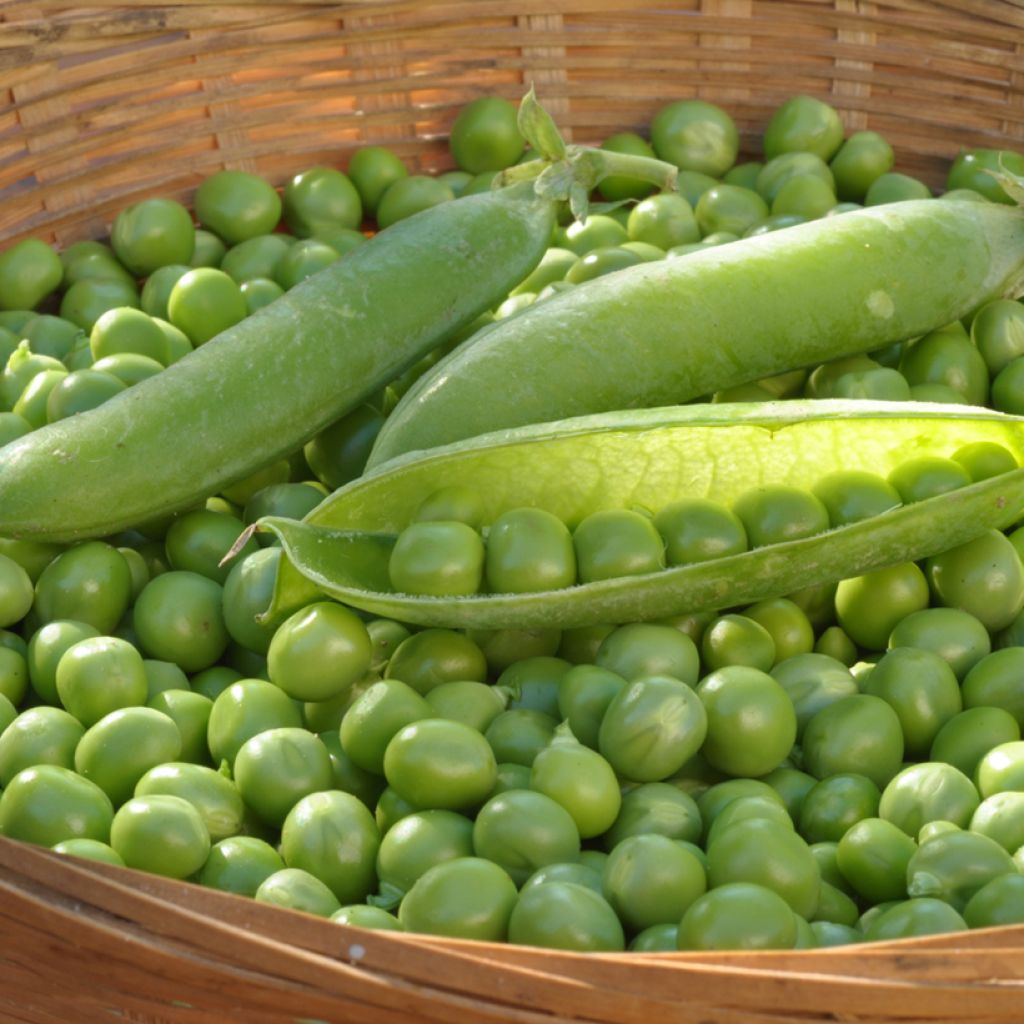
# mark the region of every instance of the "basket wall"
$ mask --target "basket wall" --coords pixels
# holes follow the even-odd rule
[[[616,130],[644,129],[655,109],[669,100],[698,97],[721,103],[736,117],[747,153],[757,152],[759,130],[777,104],[795,93],[819,94],[839,108],[849,130],[877,129],[897,146],[898,168],[941,186],[950,159],[964,146],[1024,147],[1024,4],[1002,0],[878,0],[522,0],[307,2],[98,3],[85,7],[56,0],[5,0],[0,9],[0,239],[36,235],[63,243],[104,234],[118,208],[149,193],[188,198],[202,177],[226,166],[258,172],[279,183],[290,173],[321,161],[345,167],[349,153],[362,144],[387,143],[420,171],[450,166],[444,135],[461,104],[494,91],[516,101],[530,81],[568,135],[579,142],[598,142]]]

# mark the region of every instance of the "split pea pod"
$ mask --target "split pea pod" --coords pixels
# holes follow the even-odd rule
[[[846,213],[672,259],[639,264],[564,291],[484,330],[443,359],[408,391],[381,429],[368,463],[371,468],[407,451],[434,447],[497,430],[618,409],[681,404],[735,385],[860,352],[925,333],[963,317],[991,298],[1018,296],[1024,289],[1024,210],[1003,205],[913,200]]]
[[[442,204],[399,222],[167,369],[91,411],[42,427],[0,450],[0,536],[62,542],[103,535],[191,506],[294,449],[382,388],[418,358],[503,298],[539,261],[551,237],[559,204],[567,198],[581,214],[581,198],[607,173],[643,174],[664,188],[673,185],[676,169],[659,161],[565,146],[530,94],[520,112],[522,131],[546,157],[515,169],[518,180],[504,188]]]
[[[1024,469],[1018,468],[842,526],[704,562],[526,594],[490,593],[437,597],[395,593],[387,566],[398,535],[414,518],[423,499],[440,488],[471,488],[479,497],[482,524],[489,524],[509,509],[532,506],[554,514],[571,529],[597,510],[622,508],[654,514],[670,503],[691,496],[729,504],[751,489],[778,483],[808,491],[831,470],[859,470],[884,476],[918,456],[950,457],[968,444],[987,441],[1004,447],[1018,467],[1024,464],[1024,419],[982,409],[923,404],[828,400],[752,404],[693,405],[667,409],[622,411],[504,431],[397,459],[338,490],[302,522],[268,518],[256,525],[280,537],[285,551],[274,600],[287,603],[290,594],[313,585],[325,593],[367,612],[421,625],[455,628],[568,628],[598,623],[635,621],[744,604],[946,551],[992,528],[1003,529],[1024,515]]]

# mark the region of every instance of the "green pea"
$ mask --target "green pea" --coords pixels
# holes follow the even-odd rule
[[[105,842],[109,839],[114,810],[106,793],[87,777],[58,765],[44,764],[23,769],[10,780],[0,796],[0,831],[8,838],[51,847],[60,842],[74,838],[87,838]]]
[[[56,671],[63,654],[79,641],[100,636],[100,631],[90,624],[73,620],[58,619],[47,623],[31,635],[26,652],[30,683],[33,691],[44,703],[59,704],[59,697],[56,684]]]
[[[838,623],[858,646],[871,650],[884,650],[887,646],[889,637],[897,624],[910,614],[928,607],[929,603],[928,579],[916,563],[908,562],[872,571],[862,576],[841,580],[835,593],[835,607]]]
[[[210,752],[217,765],[223,760],[233,763],[238,751],[248,739],[268,729],[282,727],[298,727],[301,723],[300,713],[294,702],[278,687],[266,681],[255,679],[244,679],[228,686],[214,701],[210,714],[207,735]]]
[[[693,686],[697,683],[700,667],[697,647],[690,637],[671,626],[652,623],[633,623],[616,628],[603,639],[594,658],[595,665],[628,680],[654,675],[666,675]]]
[[[179,760],[196,764],[207,764],[210,759],[207,737],[209,721],[213,705],[212,698],[186,688],[164,690],[150,697],[146,705],[170,717],[178,728],[182,742]]]
[[[1020,727],[1024,728],[1024,695],[1019,684],[1024,665],[1024,649],[1014,646],[994,651],[979,660],[965,676],[962,686],[964,708],[976,709],[984,707],[1000,708],[1010,714]]]
[[[701,699],[690,685],[668,676],[648,676],[628,683],[610,702],[599,729],[598,749],[620,776],[639,782],[653,782],[669,778],[700,748],[708,734],[708,714]]]
[[[52,846],[53,851],[65,855],[79,857],[100,863],[104,863],[119,867],[126,867],[125,863],[121,856],[107,843],[83,837],[65,840]]]
[[[798,739],[802,737],[809,722],[820,710],[840,700],[858,693],[858,687],[850,671],[844,664],[829,656],[821,653],[808,652],[794,655],[779,661],[770,668],[770,674],[783,687],[793,704],[796,714]]]
[[[836,196],[831,187],[816,174],[800,175],[796,174],[789,177],[778,190],[771,205],[771,213],[774,217],[795,216],[805,220],[812,220],[825,215],[836,206]]]
[[[86,332],[90,332],[102,315],[108,311],[121,307],[138,308],[140,303],[139,291],[134,282],[125,275],[118,265],[111,263],[113,277],[84,278],[71,284],[61,299],[59,314],[62,318],[72,322]]]
[[[518,593],[556,589],[573,585],[576,579],[576,560],[572,536],[563,522],[552,514],[537,508],[513,509],[497,518],[488,532],[484,573],[488,588],[493,591]]]
[[[564,279],[567,283],[576,285],[637,264],[643,261],[638,254],[621,246],[601,246],[592,249],[577,258],[576,263],[567,271]],[[526,293],[522,293],[512,300],[520,303],[519,308],[529,304]]]
[[[409,891],[422,875],[435,865],[460,858],[473,856],[473,822],[469,817],[447,810],[429,810],[408,815],[397,822],[382,837],[377,856],[376,871],[383,895],[393,892],[397,898]]]
[[[582,520],[573,533],[579,579],[584,583],[626,576],[640,575],[658,571],[665,568],[664,545],[660,535],[650,519],[636,512],[624,509],[596,511]]]
[[[212,842],[216,843],[239,832],[243,827],[244,809],[242,796],[234,783],[225,775],[201,765],[170,761],[151,768],[140,777],[134,788],[134,796],[140,797],[164,794],[179,797],[194,806],[200,815]]]
[[[981,799],[978,791],[969,778],[953,766],[940,762],[923,762],[909,766],[895,775],[884,788],[879,807],[879,816],[895,824],[909,835],[916,835],[924,823],[937,820],[950,821],[962,828],[967,826]]]
[[[763,672],[768,671],[776,661],[775,643],[767,629],[755,620],[739,614],[728,614],[711,621],[703,635],[701,645],[701,658],[704,665],[711,671],[730,665],[750,666]]]
[[[985,753],[978,763],[975,774],[978,790],[983,799],[1001,792],[1024,790],[1024,741],[1017,740],[999,744]]]
[[[248,739],[239,749],[233,764],[233,774],[242,798],[261,820],[271,825],[280,826],[298,801],[312,793],[328,790],[334,778],[328,750],[316,735],[300,728],[285,727],[267,730]]]
[[[981,928],[1024,923],[1024,877],[1017,873],[999,874],[986,883],[971,896],[963,910],[964,919],[969,928]]]
[[[940,603],[945,606],[959,608],[973,615],[992,633],[1007,627],[1024,607],[1024,567],[1012,543],[998,530],[989,530],[974,539],[928,559],[925,566],[928,580]]]
[[[835,177],[837,194],[843,200],[862,201],[875,180],[892,169],[894,158],[893,148],[883,136],[873,131],[858,131],[850,135],[831,159],[830,167]]]
[[[734,503],[733,510],[742,521],[752,548],[810,536],[829,529],[828,513],[824,505],[812,494],[787,485],[767,485],[746,491]]]
[[[548,745],[558,724],[557,719],[541,711],[529,708],[513,708],[501,712],[492,719],[484,734],[497,762],[530,766],[540,751]]]
[[[388,187],[379,200],[376,212],[376,217],[379,227],[383,229],[426,209],[454,200],[455,196],[451,188],[443,182],[427,175],[409,175],[394,180]]]
[[[357,697],[345,713],[340,726],[340,742],[345,753],[361,770],[383,775],[385,749],[392,738],[405,726],[417,721],[434,716],[434,709],[415,689],[396,679],[384,679],[372,684]]]
[[[168,299],[176,282],[192,268],[184,263],[176,263],[162,266],[154,270],[147,278],[143,286],[140,297],[141,310],[151,317],[168,320]]]
[[[285,868],[283,859],[269,843],[256,837],[239,835],[228,837],[214,843],[197,879],[201,885],[227,892],[253,897],[267,878]]]
[[[435,596],[475,594],[480,588],[484,570],[485,552],[483,541],[475,530],[460,522],[431,521],[413,523],[400,534],[389,559],[388,570],[392,586],[397,592]]]
[[[793,947],[797,936],[796,917],[787,902],[775,892],[761,885],[744,882],[732,882],[718,886],[697,899],[685,913],[679,925],[677,941],[679,950],[789,949]]]
[[[1017,873],[1009,853],[991,837],[971,831],[956,830],[942,834],[921,845],[907,865],[907,890],[910,897],[927,897],[941,899],[962,913],[969,899],[988,882],[1001,875]]]
[[[326,791],[305,796],[290,811],[281,831],[281,853],[288,867],[303,869],[323,881],[338,900],[347,903],[363,900],[372,888],[375,875],[375,863],[380,841],[380,834],[372,814],[354,795],[337,791]]]
[[[654,519],[654,524],[664,540],[666,560],[669,565],[683,565],[740,553],[748,549],[746,532],[742,522],[736,514],[725,506],[709,499],[692,498],[672,503],[659,510]]]
[[[582,664],[573,666],[563,676],[559,684],[558,697],[559,712],[579,741],[592,749],[597,749],[600,724],[613,698],[626,687],[626,680],[614,671],[594,665]]]
[[[7,787],[19,772],[32,767],[47,764],[73,770],[75,749],[86,729],[79,721],[62,709],[47,707],[34,707],[21,712],[0,733],[0,786]]]
[[[927,199],[932,197],[932,192],[925,183],[911,176],[890,171],[879,175],[870,185],[864,198],[864,206],[871,206],[917,199]]]
[[[483,652],[490,673],[498,676],[517,661],[540,657],[554,657],[560,648],[561,631],[556,629],[525,629],[467,630],[466,634]]]
[[[955,673],[944,659],[932,651],[909,647],[895,647],[882,656],[870,674],[864,692],[882,698],[893,707],[900,719],[906,752],[913,757],[927,754],[939,730],[962,709],[960,689]]]
[[[985,706],[970,707],[949,719],[936,734],[928,754],[929,760],[946,762],[957,768],[969,778],[973,778],[979,762],[990,749],[1002,743],[1020,740],[1020,726],[1010,713],[1001,707]]]
[[[989,374],[993,379],[1013,360],[1024,355],[1024,305],[1013,299],[995,299],[980,307],[971,322],[970,335],[987,368]]]
[[[67,619],[91,625],[101,633],[109,634],[121,619],[127,609],[131,594],[131,575],[126,561],[117,549],[103,541],[88,541],[69,548],[57,556],[41,573],[35,587],[35,609],[42,624]]]
[[[287,867],[270,874],[259,884],[253,896],[257,901],[326,918],[330,917],[341,909],[340,901],[326,884],[310,872],[300,868]]]
[[[699,242],[701,234],[692,205],[680,193],[660,193],[643,200],[631,209],[627,223],[627,230],[630,241],[647,243],[666,251],[674,247]]]
[[[949,608],[927,608],[910,614],[897,624],[890,635],[888,648],[908,647],[927,650],[940,656],[950,667],[958,680],[963,681],[973,667],[991,652],[991,641],[987,630],[976,617],[959,609]]]
[[[804,769],[819,780],[840,772],[852,772],[867,776],[879,787],[885,787],[898,772],[903,761],[904,741],[899,719],[895,711],[882,699],[871,695],[858,693],[830,703],[811,717],[804,731],[802,745]]]
[[[765,129],[763,143],[765,155],[770,159],[778,154],[788,152],[811,152],[826,160],[832,159],[842,143],[844,131],[838,112],[828,104],[814,97],[801,95],[788,99],[774,112]]]
[[[843,877],[861,898],[873,904],[906,898],[907,867],[918,846],[908,834],[892,822],[879,817],[866,817],[853,824],[839,840],[836,852],[836,863]]]
[[[484,681],[487,676],[486,658],[478,645],[464,634],[444,629],[428,629],[415,633],[399,644],[385,670],[385,678],[398,678],[423,694],[444,682],[460,680]]]
[[[75,769],[84,777],[96,783],[108,796],[115,807],[123,804],[132,794],[139,779],[153,767],[179,758],[181,748],[181,737],[173,719],[153,709],[144,707],[128,707],[111,712],[87,729],[75,750]]]
[[[877,813],[881,794],[877,785],[865,776],[853,773],[838,773],[818,782],[806,795],[801,807],[798,825],[800,833],[810,843],[829,841],[839,842],[853,824],[864,819],[874,817]]]
[[[730,115],[715,104],[700,100],[682,100],[667,104],[657,111],[651,123],[651,141],[657,155],[683,169],[713,176],[721,175],[734,164],[738,147],[738,131]]]
[[[56,690],[63,706],[88,728],[108,714],[121,708],[142,705],[147,699],[148,689],[143,658],[131,644],[114,637],[96,637],[82,640],[70,647],[59,660],[56,672]]]

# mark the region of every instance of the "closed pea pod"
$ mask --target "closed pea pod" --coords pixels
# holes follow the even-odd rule
[[[368,463],[372,468],[406,451],[437,446],[490,431],[612,409],[668,405],[787,370],[878,348],[952,323],[989,299],[1020,294],[1024,214],[1004,206],[921,201],[859,211],[745,239],[740,244],[706,247],[683,258],[639,264],[606,279],[589,282],[532,307],[447,357],[410,389],[379,434]]]

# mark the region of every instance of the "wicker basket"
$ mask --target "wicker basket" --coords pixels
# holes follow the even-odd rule
[[[248,2],[75,5],[57,0],[4,0],[0,5],[0,58],[4,90],[0,115],[0,238],[43,237],[61,244],[106,233],[115,210],[148,194],[189,198],[201,177],[225,167],[253,170],[279,182],[290,172],[319,161],[344,166],[351,150],[370,143],[389,144],[418,170],[447,166],[446,130],[461,104],[494,91],[516,100],[530,80],[567,134],[577,141],[599,141],[614,130],[643,129],[656,109],[669,100],[698,96],[723,104],[736,118],[747,152],[757,152],[759,127],[782,100],[801,91],[826,97],[841,113],[848,129],[878,129],[897,147],[897,168],[941,186],[950,160],[962,146],[1024,148],[1024,4],[1017,0],[643,0],[519,0],[514,14],[503,0]],[[121,1020],[168,1024],[313,1020],[373,1024],[587,1021],[591,1024],[809,1024],[824,1022],[1021,1024],[1024,1019],[1024,927],[982,931],[899,944],[792,953],[587,956],[360,931],[194,887],[80,862],[0,839],[0,1020],[44,1024]]]

